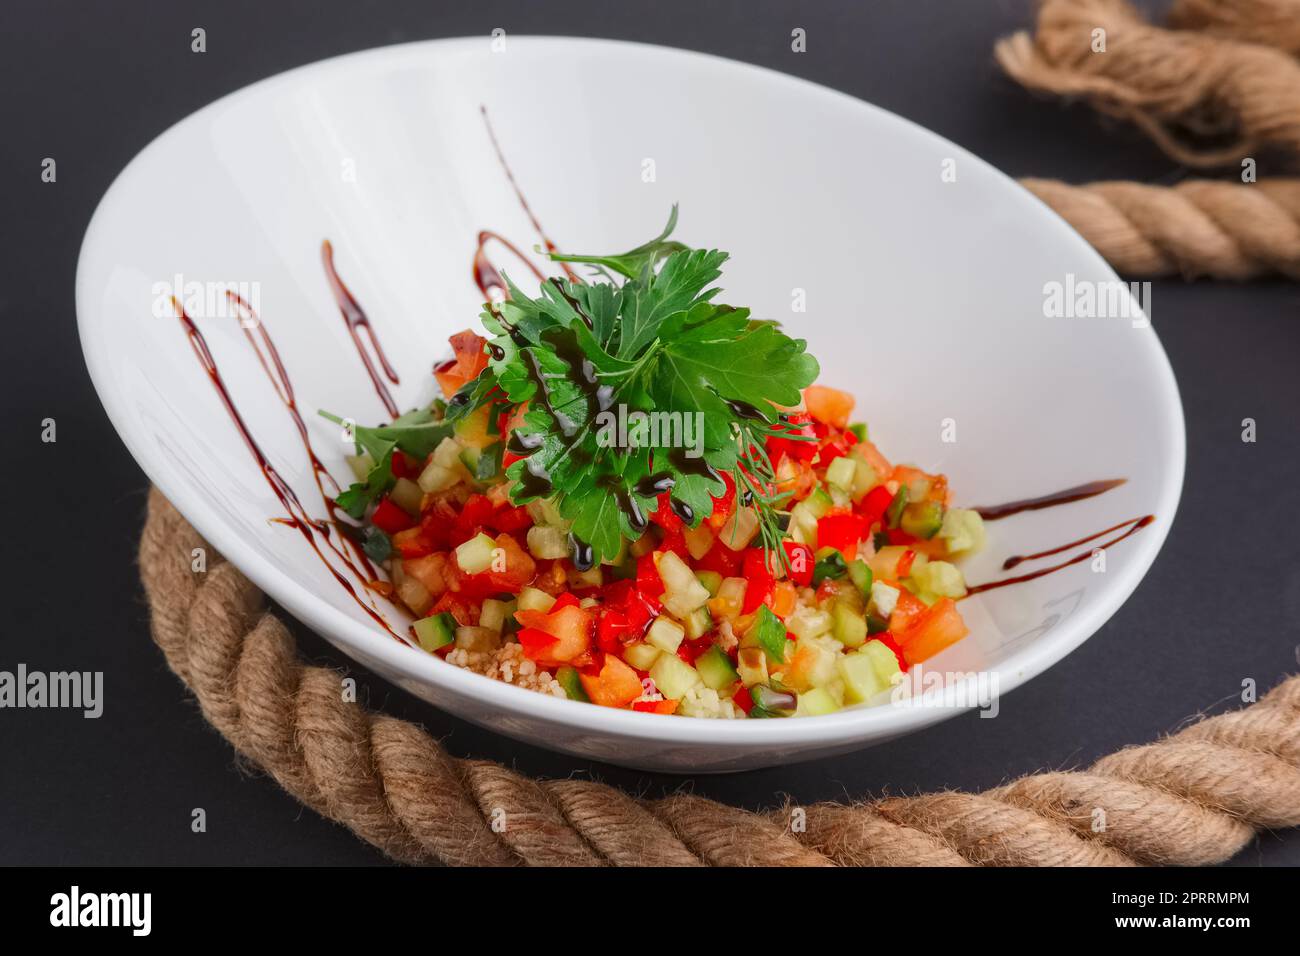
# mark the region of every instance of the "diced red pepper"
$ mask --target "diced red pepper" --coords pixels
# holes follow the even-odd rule
[[[908,576],[916,556],[916,552],[908,548],[898,560],[896,572],[898,578],[903,578]]]
[[[679,701],[668,699],[656,701],[634,701],[631,706],[633,710],[652,713],[668,715],[672,714],[676,711]]]
[[[818,442],[814,440],[806,440],[773,436],[767,439],[766,444],[769,457],[774,461],[783,455],[788,455],[796,460],[809,461],[815,457],[818,451]],[[773,430],[779,433],[811,439],[815,439],[817,435],[810,416],[806,413],[792,413],[786,422],[775,425]]]
[[[862,515],[846,510],[835,509],[818,520],[818,549],[829,547],[840,551],[846,561],[854,560],[857,555],[858,546],[867,533],[869,524]]]
[[[683,521],[670,509],[670,492],[663,492],[658,497],[656,510],[650,513],[650,520],[661,527],[666,532],[670,533],[680,532],[683,526]]]
[[[717,539],[706,554],[695,563],[696,569],[715,572],[724,577],[735,577],[740,567],[743,556],[743,552],[732,550]]]
[[[904,531],[900,528],[894,529],[885,529],[889,544],[892,545],[909,545],[917,541],[916,537]]]
[[[493,518],[496,529],[502,532],[515,533],[525,530],[533,525],[532,517],[525,506],[506,506],[498,509]]]
[[[559,638],[537,628],[527,627],[520,629],[517,633],[517,637],[523,649],[524,655],[531,660],[536,660],[546,655],[548,651],[559,643]]]
[[[444,612],[451,613],[459,626],[472,626],[477,623],[479,611],[462,596],[447,590],[430,610],[427,616],[435,616]]]
[[[866,521],[868,528],[882,520],[894,496],[884,484],[877,486],[870,491],[857,506],[857,511]]]
[[[789,569],[789,578],[795,584],[801,587],[806,587],[811,585],[815,567],[815,558],[812,549],[807,546],[793,541],[786,540],[781,543],[788,557]]]
[[[712,635],[706,635],[699,638],[683,640],[678,647],[677,656],[686,663],[693,665],[698,657],[706,652],[715,644]]]
[[[547,613],[553,614],[567,607],[576,606],[580,606],[580,601],[573,593],[565,592],[558,597]]]
[[[722,478],[726,489],[721,496],[712,498],[713,509],[708,520],[709,524],[715,531],[721,529],[731,515],[735,506],[736,490],[734,480],[730,473],[723,473]]]
[[[757,547],[745,550],[743,562],[743,576],[748,580],[741,615],[753,613],[762,604],[769,603],[773,593],[775,582],[763,550]]]
[[[742,686],[736,690],[732,698],[733,703],[743,711],[748,716],[753,706],[752,698],[748,688]]]
[[[387,497],[383,497],[380,501],[371,518],[372,524],[391,535],[412,527],[415,523],[414,519]]]

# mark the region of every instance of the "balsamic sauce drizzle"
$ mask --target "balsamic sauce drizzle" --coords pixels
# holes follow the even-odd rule
[[[289,515],[279,521],[298,530],[308,545],[330,572],[336,581],[371,618],[398,640],[408,644],[406,638],[394,631],[382,614],[361,597],[354,586],[324,554],[317,536],[323,534],[319,521],[310,516],[292,488],[274,467],[258,445],[245,421],[235,405],[204,336],[174,296],[171,303],[196,357],[208,376],[231,420],[237,429],[271,489]]]
[[[332,292],[350,336],[377,393],[392,419],[398,417],[400,412],[380,374],[380,368],[391,385],[400,385],[400,379],[386,357],[367,315],[337,273],[334,263],[331,242],[327,239],[322,241],[321,257]],[[375,355],[373,359],[363,343],[359,333],[363,328]],[[377,359],[379,370],[374,366]]]

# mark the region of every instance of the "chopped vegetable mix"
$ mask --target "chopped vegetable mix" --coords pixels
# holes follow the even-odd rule
[[[979,549],[985,536],[978,512],[953,507],[946,477],[888,461],[853,417],[853,396],[813,381],[819,368],[803,343],[743,310],[713,302],[725,253],[691,249],[670,239],[677,210],[660,237],[621,256],[551,256],[600,270],[593,282],[549,278],[534,299],[507,281],[508,299],[485,307],[486,338],[468,330],[451,337],[453,356],[434,372],[444,398],[382,426],[355,429],[357,482],[338,496],[339,508],[362,522],[358,541],[370,559],[388,570],[395,597],[417,617],[411,630],[418,647],[458,665],[561,698],[657,714],[764,719],[821,715],[884,696],[902,672],[962,639],[968,631],[955,604],[967,591],[954,559]],[[619,406],[641,414],[674,412],[700,422],[689,443],[609,442],[607,413]]]

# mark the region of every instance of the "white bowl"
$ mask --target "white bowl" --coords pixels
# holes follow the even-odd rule
[[[938,136],[854,98],[778,73],[690,52],[608,41],[510,37],[498,52],[487,38],[430,41],[344,56],[285,73],[228,96],[173,126],[136,157],[103,198],[84,240],[77,278],[77,313],[87,364],[109,416],[142,468],[207,539],[284,607],[361,663],[440,708],[524,741],[612,763],[679,772],[735,770],[811,758],[891,739],[959,712],[951,700],[868,707],[811,719],[713,721],[619,711],[555,699],[485,679],[395,641],[352,601],[294,530],[267,520],[285,514],[206,376],[165,294],[179,283],[247,282],[283,358],[319,453],[336,476],[347,475],[338,429],[313,416],[318,406],[374,424],[385,415],[327,287],[319,256],[322,239],[332,240],[339,271],[365,308],[402,381],[394,395],[404,409],[432,397],[431,361],[447,353],[447,335],[476,323],[480,297],[469,268],[479,229],[492,228],[530,251],[539,239],[495,156],[479,106],[485,106],[520,187],[549,234],[565,249],[606,252],[652,236],[678,201],[683,241],[730,250],[722,298],[783,321],[822,360],[822,382],[851,389],[886,455],[947,473],[961,503],[989,504],[1116,476],[1129,482],[1103,496],[990,524],[990,550],[966,566],[970,581],[996,579],[1003,556],[1043,550],[1139,515],[1155,514],[1155,524],[1108,550],[1103,574],[1089,562],[963,602],[972,635],[924,666],[937,672],[984,671],[1003,693],[1054,663],[1092,634],[1131,593],[1156,556],[1176,511],[1184,467],[1184,427],[1174,378],[1154,331],[1126,319],[1044,318],[1045,283],[1114,283],[1112,270],[1064,222],[997,170]],[[325,513],[294,426],[237,322],[210,306],[194,317],[253,437],[315,516]],[[957,442],[943,442],[942,421],[955,420]]]

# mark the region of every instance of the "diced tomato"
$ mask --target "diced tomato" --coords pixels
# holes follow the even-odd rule
[[[787,555],[789,564],[789,579],[802,588],[811,585],[815,567],[815,559],[812,549],[807,546],[793,541],[785,540],[782,545]]]
[[[819,421],[840,429],[846,428],[855,403],[854,399],[849,393],[822,385],[813,385],[804,389],[803,396],[805,407],[810,415]]]
[[[683,640],[678,647],[677,656],[686,663],[694,665],[696,659],[714,645],[714,638],[710,635],[706,635],[699,638]]]
[[[671,715],[676,711],[679,701],[668,699],[656,701],[636,701],[631,705],[633,710],[658,714]]]
[[[413,478],[419,474],[420,466],[409,456],[399,450],[395,450],[390,459],[390,472],[397,478]]]
[[[613,654],[607,654],[599,673],[594,675],[580,672],[579,677],[583,687],[591,701],[600,705],[612,707],[625,707],[642,694],[643,690],[640,678],[630,666]]]
[[[387,497],[383,497],[371,517],[371,523],[390,535],[408,529],[414,525],[414,519]]]
[[[416,558],[425,556],[437,550],[434,542],[424,531],[422,527],[412,527],[392,535],[392,543],[394,548],[402,558]]]
[[[446,362],[436,367],[434,373],[444,393],[444,397],[450,398],[461,386],[477,377],[481,371],[487,367],[488,358],[484,350],[487,340],[469,330],[465,330],[449,337],[455,356],[451,362]]]
[[[918,541],[915,537],[899,528],[885,530],[890,545],[910,545]],[[900,572],[899,577],[905,576],[905,573]]]
[[[567,605],[556,611],[545,612],[524,610],[516,612],[515,617],[524,629],[535,629],[556,638],[555,643],[532,653],[525,644],[525,655],[543,665],[548,666],[573,662],[590,650],[594,618],[587,610],[574,605]],[[521,631],[521,645],[523,640]]]
[[[857,506],[856,511],[865,521],[868,528],[877,523],[881,522],[894,496],[883,483],[871,489]]]
[[[428,590],[432,597],[438,598],[448,590],[449,582],[448,568],[449,562],[447,554],[439,552],[402,561],[402,572],[416,579]]]
[[[729,518],[734,510],[736,493],[735,483],[730,473],[725,473],[721,476],[726,488],[722,496],[712,498],[713,509],[708,521],[710,525],[715,531],[720,530]]]
[[[952,644],[964,638],[969,632],[952,598],[942,598],[918,616],[906,630],[896,634],[896,639],[908,664],[915,664],[930,658]]]
[[[665,587],[653,558],[653,553],[649,553],[638,558],[636,579],[638,591],[645,595],[656,598],[664,593]]]
[[[502,532],[515,533],[525,530],[532,526],[533,522],[527,508],[523,506],[507,506],[498,508],[492,520],[496,529]]]
[[[514,430],[523,426],[528,403],[526,402],[518,406],[507,416],[503,412],[503,415],[499,429],[501,441],[508,443],[509,437]],[[507,446],[503,451],[503,457],[502,462],[503,468],[525,457],[511,452]]]
[[[478,607],[467,601],[463,596],[448,590],[443,595],[434,605],[427,615],[432,616],[445,612],[450,613],[460,626],[473,626],[477,623],[479,616]]]
[[[752,698],[748,688],[742,686],[736,690],[732,698],[733,703],[743,711],[748,716],[753,706]]]
[[[623,611],[607,607],[602,614],[597,625],[597,645],[603,651],[610,654],[620,652],[624,644],[631,639],[632,627],[627,614]]]
[[[742,575],[748,580],[741,614],[753,613],[760,605],[770,602],[775,582],[763,550],[759,548],[749,548],[744,553]]]
[[[672,551],[685,561],[690,563],[691,559],[682,529],[671,531],[663,530],[661,541],[655,551],[662,552]]]
[[[576,607],[580,606],[580,601],[573,593],[567,592],[558,597],[547,613],[553,614],[567,607]]]
[[[856,559],[859,544],[866,535],[870,525],[862,515],[853,513],[847,509],[834,509],[818,520],[818,549],[829,547],[839,550],[847,562]]]
[[[927,609],[926,605],[905,588],[899,587],[899,596],[889,620],[889,629],[896,637],[907,630]]]
[[[797,597],[795,587],[789,580],[777,582],[773,590],[771,605],[772,612],[778,617],[784,619],[790,616],[795,609]]]
[[[457,530],[471,536],[481,528],[490,527],[495,527],[494,520],[497,510],[489,498],[481,494],[471,494],[461,509],[456,521]]]
[[[683,525],[682,520],[670,509],[670,492],[662,492],[657,499],[657,509],[649,514],[649,519],[669,533],[680,531]]]
[[[720,540],[716,540],[710,550],[694,564],[698,570],[713,571],[724,577],[735,577],[742,563],[743,552],[733,550],[725,545]]]

